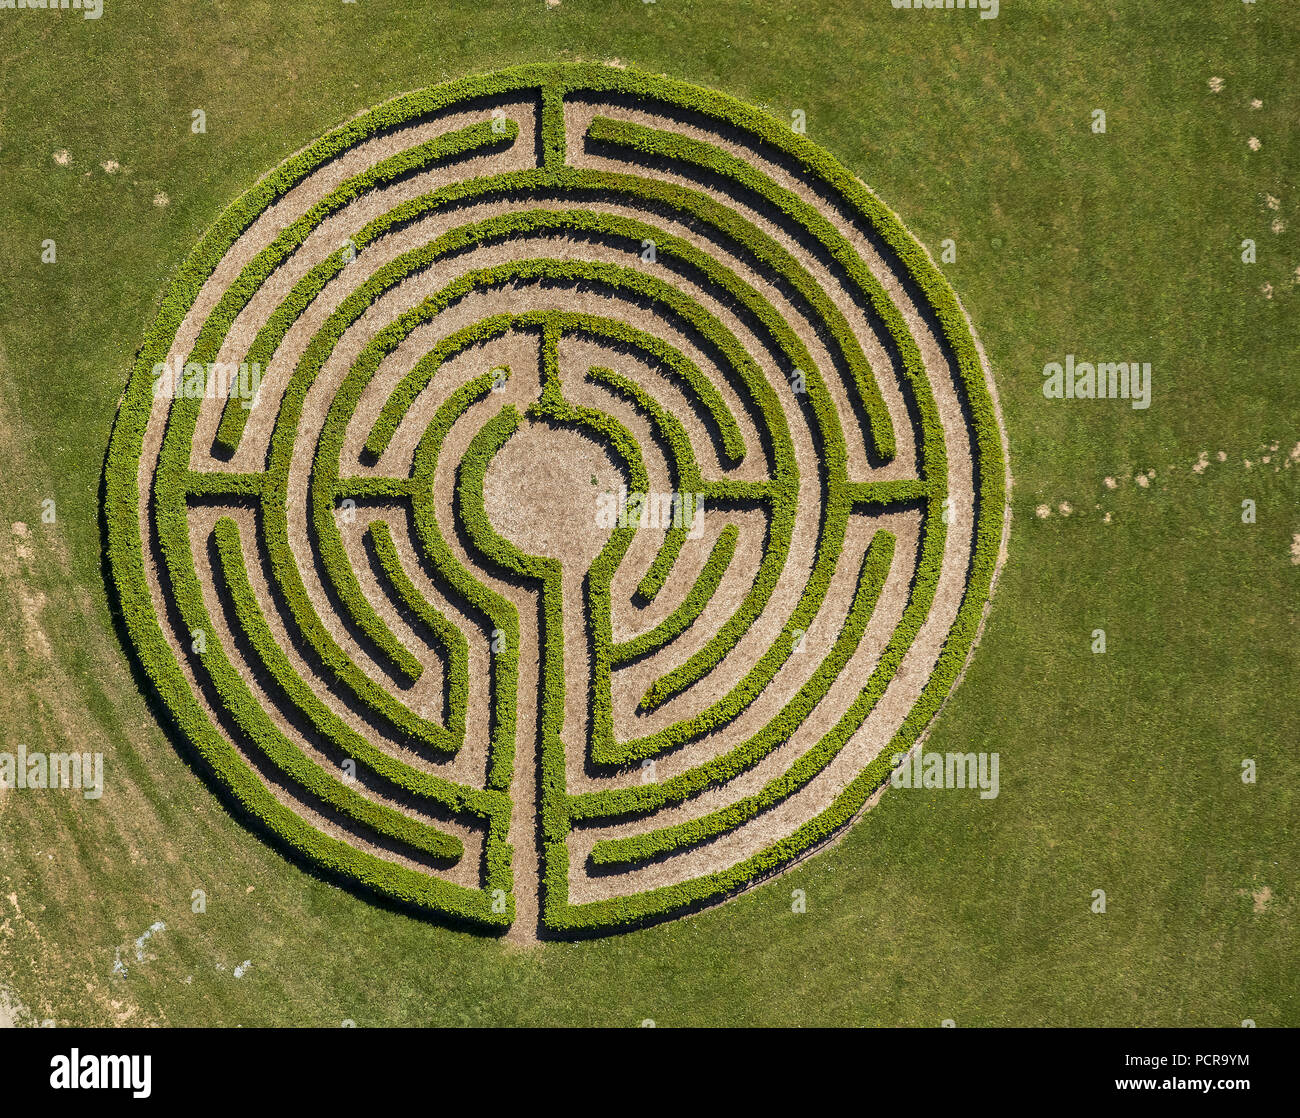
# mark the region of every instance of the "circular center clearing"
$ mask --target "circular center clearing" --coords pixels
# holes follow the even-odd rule
[[[528,554],[558,559],[567,572],[586,572],[609,539],[614,527],[600,513],[604,502],[615,500],[625,478],[605,449],[589,437],[576,430],[526,420],[489,463],[484,482],[485,511],[494,530]]]

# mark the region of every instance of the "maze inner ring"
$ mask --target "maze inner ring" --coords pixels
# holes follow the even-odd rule
[[[1004,545],[1006,466],[991,384],[968,323],[945,281],[890,211],[826,153],[758,111],[710,90],[605,67],[523,67],[407,95],[355,119],[284,163],[224,212],[181,268],[138,358],[113,435],[105,484],[110,564],[129,639],[162,704],[217,786],[282,847],[345,882],[453,920],[522,937],[593,935],[676,916],[728,896],[807,853],[848,824],[928,725],[958,678],[978,633]]]

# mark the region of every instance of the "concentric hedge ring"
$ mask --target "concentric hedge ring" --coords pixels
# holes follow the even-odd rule
[[[930,260],[885,207],[826,153],[766,116],[723,95],[644,74],[579,66],[518,68],[404,96],[351,121],[281,165],[222,214],[182,267],[141,350],[112,436],[106,481],[109,558],[127,634],[158,698],[217,783],[277,842],[338,878],[457,921],[532,934],[591,934],[665,918],[722,898],[798,858],[849,822],[921,734],[955,683],[979,629],[1003,545],[1006,467],[990,385],[965,315]]]

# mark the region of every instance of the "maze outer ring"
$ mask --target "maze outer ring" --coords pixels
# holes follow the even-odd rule
[[[670,918],[726,898],[806,855],[845,828],[889,777],[893,757],[919,741],[959,678],[979,633],[1003,555],[1008,524],[1005,444],[989,372],[964,311],[932,261],[892,212],[826,152],[761,112],[728,96],[667,78],[595,66],[524,66],[407,94],[356,117],[280,165],[226,209],[187,258],[165,293],[159,315],[139,351],[111,437],[105,475],[104,510],[111,588],[121,610],[125,637],[170,725],[199,758],[205,777],[246,821],[285,852],[338,881],[452,921],[486,929],[505,930],[516,917],[506,808],[486,792],[477,807],[488,828],[483,888],[472,892],[367,855],[306,823],[272,794],[200,703],[156,612],[140,528],[142,455],[153,403],[153,366],[167,355],[198,294],[227,251],[266,207],[331,159],[374,134],[459,105],[530,93],[538,103],[541,190],[548,185],[547,175],[564,167],[563,154],[547,148],[545,123],[571,93],[636,100],[711,119],[799,166],[863,225],[911,280],[911,297],[933,325],[960,384],[974,448],[974,541],[964,595],[935,667],[892,743],[848,783],[829,806],[776,843],[725,869],[658,889],[580,905],[569,904],[567,877],[552,862],[541,871],[539,932],[560,936],[600,934]],[[553,854],[556,841],[543,818],[543,845]]]

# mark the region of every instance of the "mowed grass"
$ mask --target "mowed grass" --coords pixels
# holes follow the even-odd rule
[[[1297,1024],[1297,602],[1300,463],[1277,469],[1300,440],[1295,269],[1299,266],[1297,13],[1280,1],[1187,5],[1006,0],[992,22],[966,12],[895,12],[886,0],[593,2],[245,5],[221,18],[202,6],[106,2],[101,21],[45,12],[0,12],[0,260],[0,657],[0,749],[104,751],[108,789],[98,802],[60,791],[0,794],[0,998],[22,1022],[205,1024],[755,1024],[1010,1025]],[[97,508],[102,456],[132,358],[171,272],[225,205],[259,175],[342,119],[401,91],[522,61],[612,59],[725,89],[784,116],[803,107],[810,133],[876,189],[934,254],[953,237],[958,260],[945,266],[991,357],[1010,436],[1014,488],[1011,548],[982,644],[927,748],[1000,752],[1001,795],[987,802],[967,793],[893,791],[833,849],[729,904],[666,926],[594,942],[521,950],[389,912],[307,875],[230,818],[153,720],[114,631],[103,581]],[[1153,363],[1153,404],[1043,400],[1041,367],[1065,356]],[[1257,240],[1258,264],[1241,264],[1239,243]],[[193,108],[206,110],[207,135],[189,132]],[[57,264],[39,263],[44,239],[57,242]],[[1090,131],[1093,109],[1107,111],[1107,134]],[[1258,783],[1241,782],[1243,758],[1256,761]],[[791,912],[791,890],[806,891],[807,913]],[[56,523],[41,524],[43,499],[56,500]],[[1242,501],[1256,502],[1257,523],[1242,523]]]

